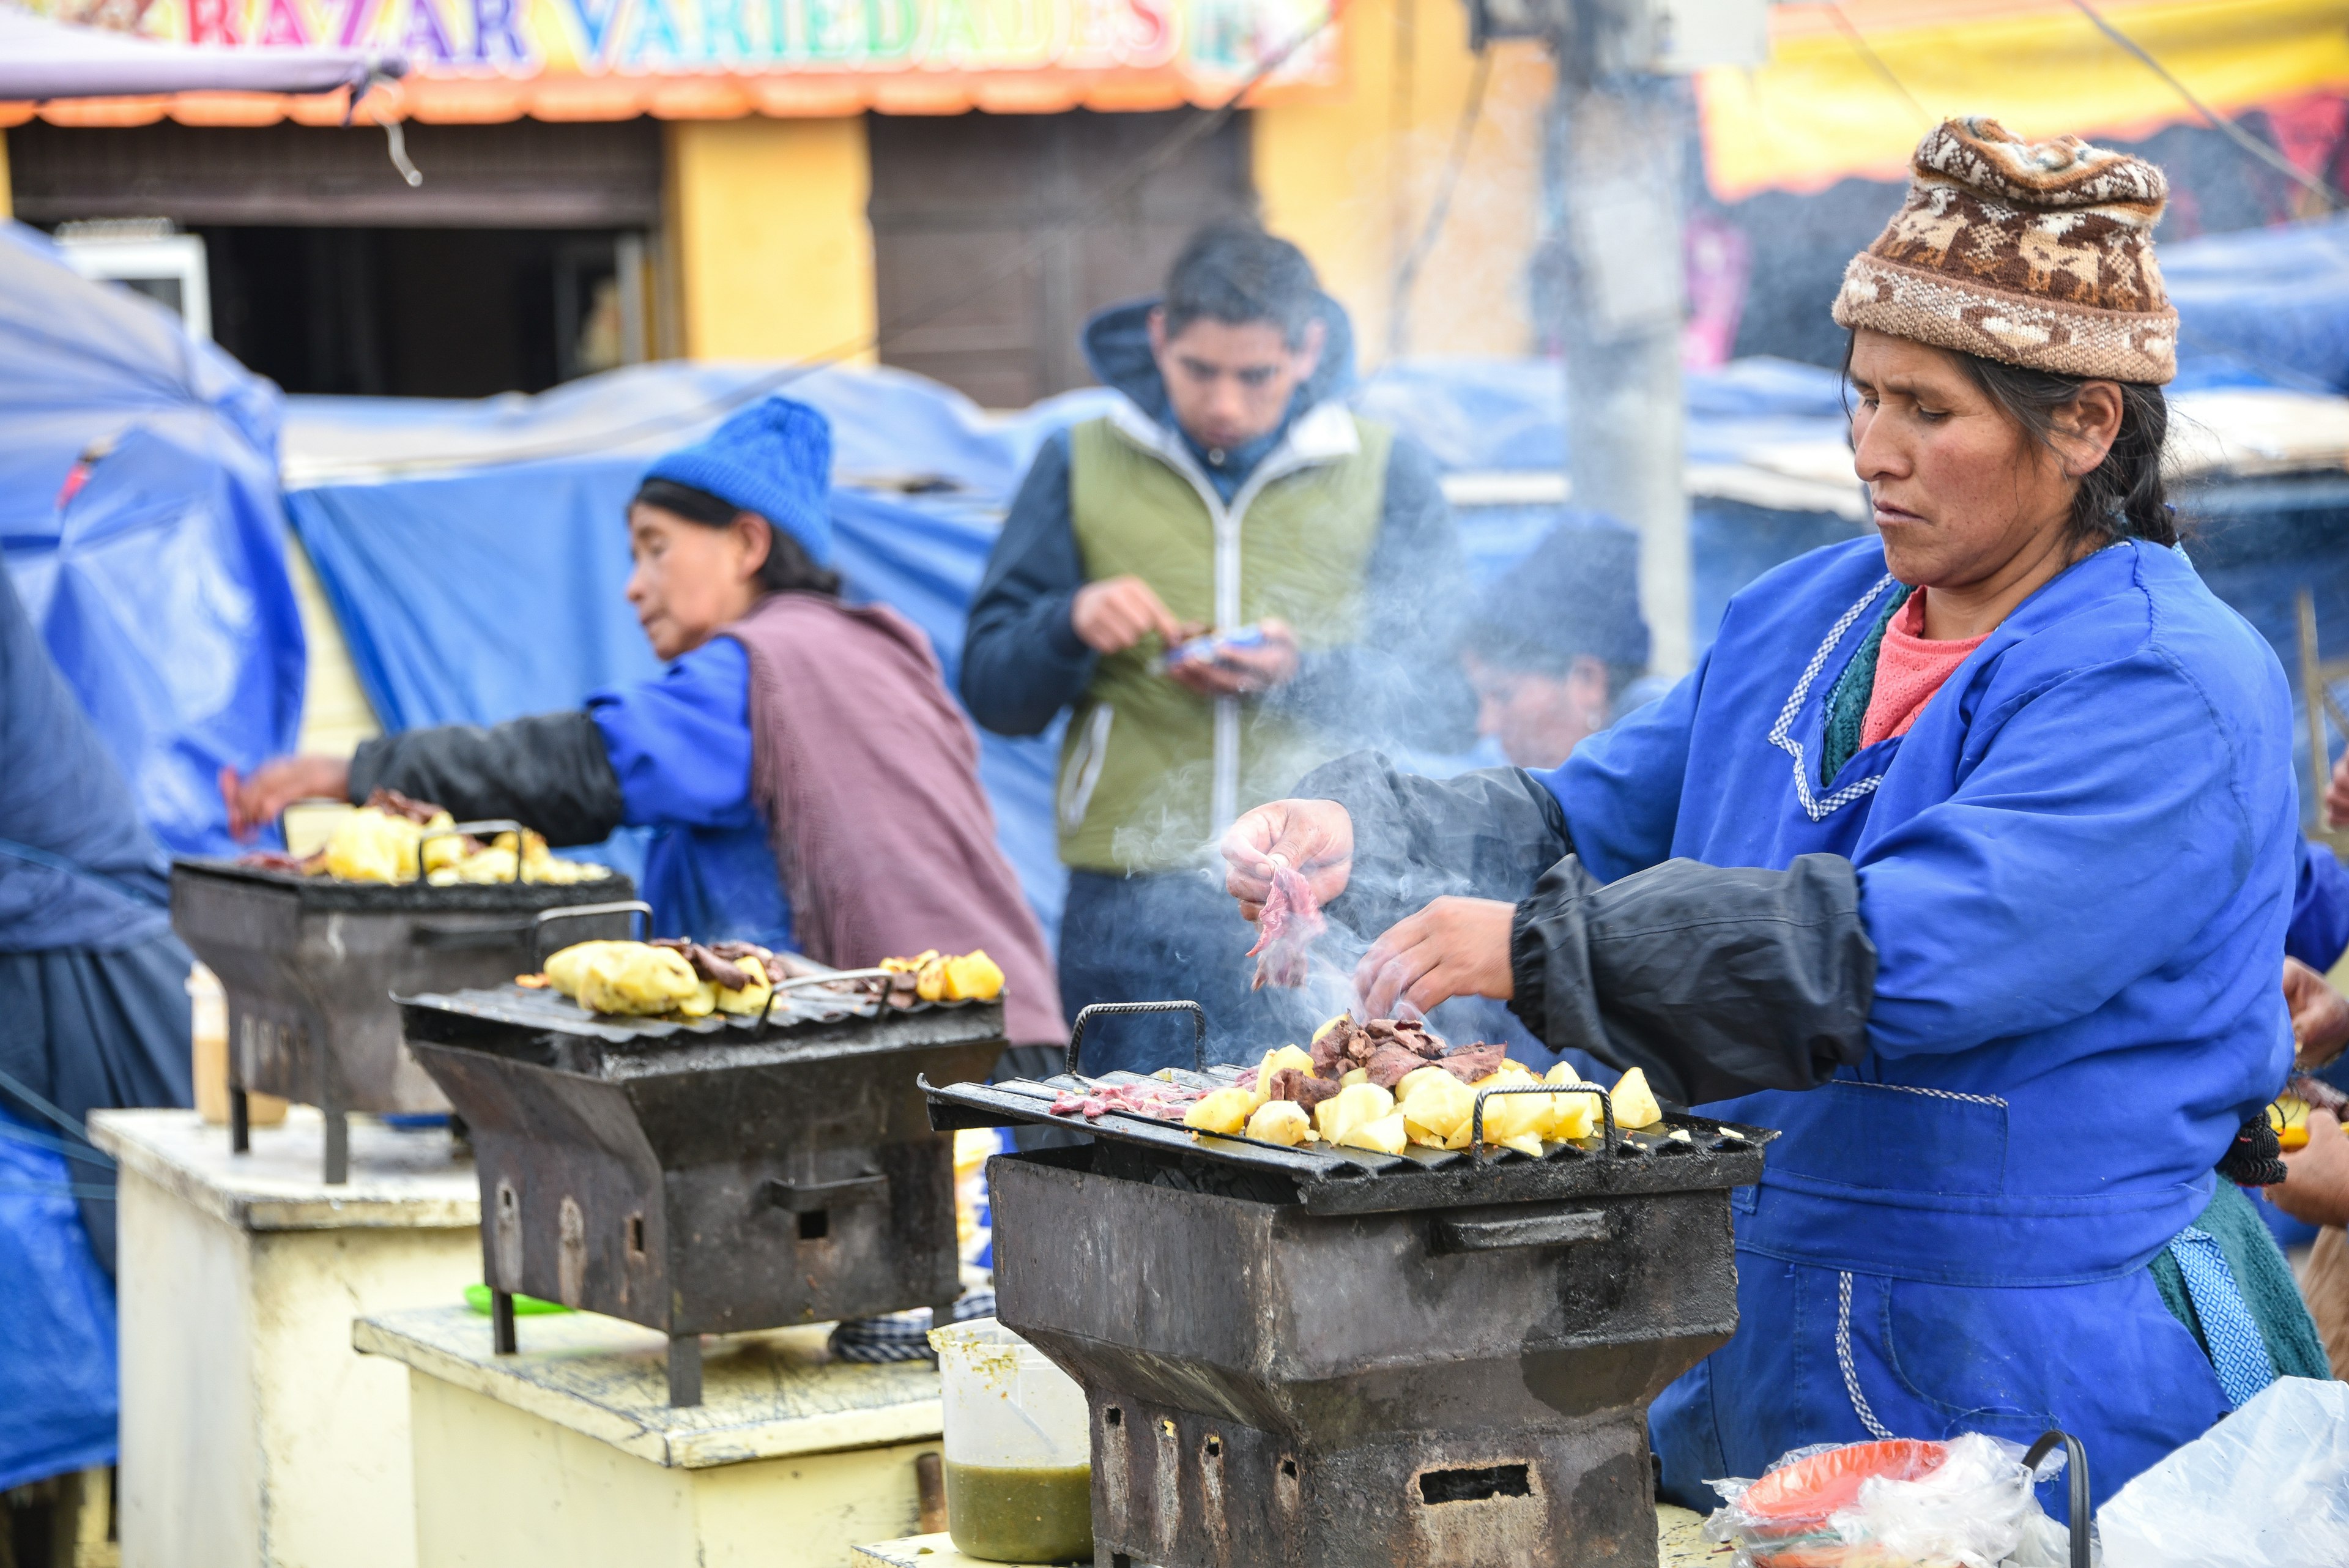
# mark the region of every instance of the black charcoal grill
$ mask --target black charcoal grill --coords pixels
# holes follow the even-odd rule
[[[989,1165],[999,1315],[1083,1384],[1091,1407],[1094,1527],[1100,1568],[1649,1568],[1657,1559],[1646,1407],[1666,1384],[1728,1338],[1736,1323],[1729,1189],[1758,1180],[1769,1132],[1672,1113],[1658,1127],[1546,1146],[1545,1154],[1287,1148],[1111,1112],[1093,1122],[1049,1115],[1059,1090],[1135,1078],[926,1086],[937,1127],[1078,1123],[1090,1144],[996,1158]]]
[[[512,986],[398,999],[407,1044],[469,1125],[481,1181],[483,1251],[500,1354],[514,1350],[512,1294],[522,1293],[642,1324],[669,1335],[668,1387],[673,1405],[700,1402],[699,1334],[743,1332],[950,1303],[959,1293],[951,1138],[931,1129],[918,1088],[919,1075],[984,1077],[1004,1048],[1001,1002],[898,1005],[817,987],[846,971],[783,982],[765,1020],[713,1016],[689,1023],[595,1015],[556,993]]]
[[[247,1094],[255,1090],[317,1106],[325,1116],[324,1181],[339,1185],[348,1178],[347,1112],[429,1113],[449,1110],[449,1103],[403,1048],[392,992],[496,984],[538,968],[541,929],[557,943],[628,935],[633,884],[619,874],[577,884],[399,885],[347,882],[215,858],[181,857],[173,865],[171,913],[174,930],[221,979],[229,1006],[231,1145],[240,1154],[248,1148]],[[462,825],[494,831],[513,824]]]

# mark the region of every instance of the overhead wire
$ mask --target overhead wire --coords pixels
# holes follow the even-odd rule
[[[2278,151],[2257,139],[2232,119],[2218,114],[2143,47],[2102,15],[2088,0],[2072,0],[2072,4],[2108,39],[2160,78],[2210,127],[2266,166],[2288,177],[2338,210],[2349,206],[2349,199],[2323,179],[2304,171]]]
[[[1398,265],[1392,293],[1388,337],[1388,359],[1393,359],[1406,351],[1412,296],[1418,275],[1440,236],[1470,152],[1488,88],[1493,58],[1490,47],[1480,50],[1444,172],[1419,235]]]
[[[879,349],[903,335],[957,308],[1022,272],[1066,237],[1070,221],[1046,224],[1005,262],[847,339],[693,404],[624,426],[533,446],[502,448],[494,452],[393,460],[368,465],[384,473],[430,472],[530,462],[610,451],[645,438],[695,425],[752,401],[866,349]],[[1198,113],[1129,164],[1124,171],[1073,204],[1074,213],[1089,214],[1115,204],[1230,120],[1251,93],[1332,24],[1339,7],[1333,3],[1311,24],[1262,60],[1244,82],[1212,109]]]
[[[1939,123],[1938,118],[1926,109],[1876,51],[1836,0],[1829,0],[1829,9],[1841,31],[1868,65],[1899,95],[1929,127]]]

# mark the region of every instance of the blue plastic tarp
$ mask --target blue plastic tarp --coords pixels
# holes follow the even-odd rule
[[[35,1129],[0,1109],[0,1491],[54,1475],[115,1462],[117,1440],[116,1307],[111,1289],[88,1245],[73,1198],[74,1166],[53,1150],[55,1129]]]
[[[2209,235],[2162,246],[2159,261],[2166,286],[2180,315],[2180,382],[2187,385],[2270,384],[2318,392],[2349,393],[2349,213],[2322,220]]]
[[[305,651],[284,554],[284,522],[276,473],[278,394],[212,346],[191,339],[170,312],[133,293],[80,278],[34,230],[0,224],[0,548],[29,614],[137,794],[142,814],[169,850],[217,853],[229,847],[216,772],[291,748],[299,722]],[[84,452],[106,447],[68,501],[60,497]]]

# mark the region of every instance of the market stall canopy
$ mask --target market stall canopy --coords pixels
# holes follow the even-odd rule
[[[172,312],[127,290],[85,279],[64,264],[48,239],[24,225],[0,221],[0,552],[30,618],[132,787],[142,815],[168,849],[192,854],[232,850],[215,772],[291,748],[302,701],[305,650],[285,557],[283,505],[274,472],[280,396],[210,343],[192,339]]]
[[[364,90],[372,78],[401,77],[408,67],[404,55],[394,49],[367,47],[273,47],[234,50],[205,47],[64,23],[0,5],[0,100],[26,102],[200,92],[308,94]]]
[[[146,35],[224,59],[269,56],[290,45],[403,50],[411,70],[392,103],[372,100],[364,111],[442,123],[501,122],[526,115],[552,120],[853,116],[870,109],[899,114],[1046,113],[1067,109],[1148,110],[1220,103],[1270,62],[1278,61],[1252,99],[1338,82],[1343,52],[1322,0],[875,0],[857,5],[796,0],[753,5],[732,0],[395,0],[341,7],[302,0],[222,0],[148,8],[140,23]],[[330,100],[242,95],[231,99],[48,104],[36,112],[51,123],[126,125],[170,118],[190,124],[264,124],[288,118],[318,124],[334,106]],[[36,110],[21,94],[0,89],[0,124],[20,123]],[[59,0],[29,0],[35,11],[53,11]],[[316,88],[256,88],[264,95]]]
[[[1707,176],[1717,197],[1733,202],[1768,189],[1814,193],[1847,178],[1900,180],[1919,136],[1945,115],[1986,114],[2030,138],[2066,132],[2127,140],[2201,117],[2174,84],[2097,26],[2100,19],[2146,52],[2199,101],[2224,117],[2263,108],[2292,161],[2306,170],[2339,128],[2336,95],[2349,85],[2349,38],[2335,0],[1801,0],[1771,7],[1772,60],[1761,68],[1713,68],[1699,75]]]

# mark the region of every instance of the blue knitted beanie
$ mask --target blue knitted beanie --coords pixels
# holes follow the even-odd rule
[[[827,502],[833,442],[826,417],[809,406],[775,395],[730,416],[703,441],[668,453],[656,462],[644,476],[698,488],[791,534],[817,566],[829,566],[833,549],[833,527]]]

